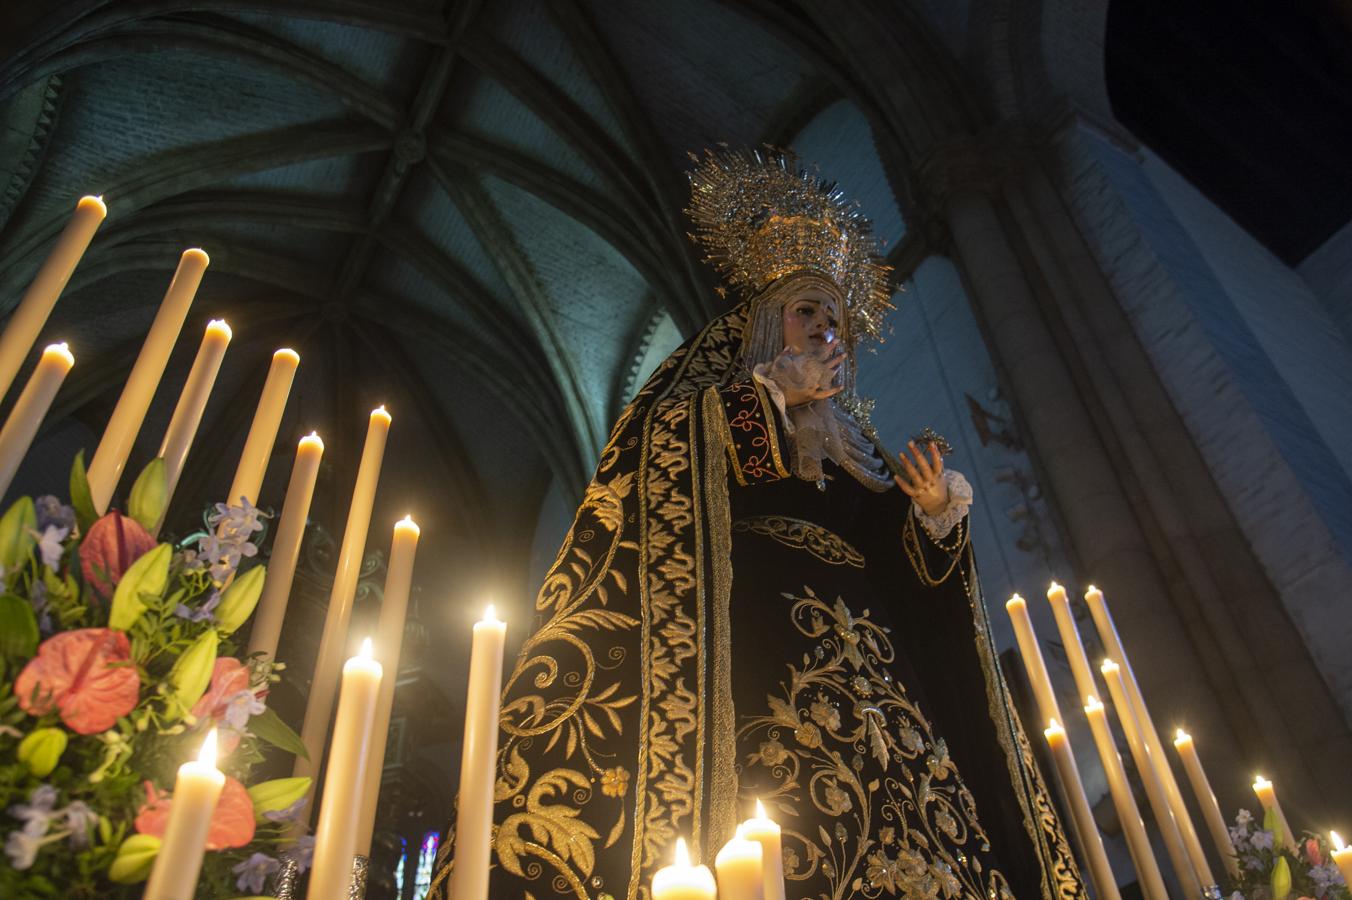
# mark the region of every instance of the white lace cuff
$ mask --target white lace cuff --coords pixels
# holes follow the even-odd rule
[[[942,474],[948,488],[948,503],[944,510],[934,516],[927,515],[916,501],[912,503],[916,517],[919,522],[931,539],[937,541],[946,537],[967,514],[973,500],[973,490],[966,478],[958,471],[946,468]]]
[[[792,421],[787,412],[786,401],[780,387],[765,371],[768,367],[763,363],[756,366],[752,377],[764,387],[775,405],[779,413],[779,419],[787,434],[792,435],[795,429]]]

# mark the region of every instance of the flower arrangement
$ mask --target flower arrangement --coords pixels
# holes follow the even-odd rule
[[[1238,880],[1231,885],[1229,900],[1322,900],[1346,900],[1350,895],[1345,880],[1330,856],[1331,849],[1322,836],[1307,834],[1294,851],[1285,846],[1280,824],[1271,811],[1266,811],[1263,822],[1257,825],[1249,810],[1241,809],[1229,831],[1237,856],[1240,872]]]
[[[250,770],[263,759],[263,742],[303,755],[300,739],[267,706],[268,691],[282,666],[259,658],[241,659],[232,635],[250,617],[262,591],[265,566],[241,567],[256,551],[266,516],[242,497],[240,506],[217,504],[207,519],[207,530],[176,544],[155,539],[166,497],[163,459],[154,460],[137,478],[126,511],[96,516],[80,455],[71,470],[69,506],[51,496],[18,498],[0,518],[0,808],[0,830],[8,865],[0,865],[0,897],[136,897],[150,872],[167,820],[177,766],[195,755],[209,727],[218,728],[226,784],[212,819],[198,897],[260,895],[266,879],[288,856],[307,867],[310,840],[289,831],[302,814],[310,779],[286,778],[250,784]]]

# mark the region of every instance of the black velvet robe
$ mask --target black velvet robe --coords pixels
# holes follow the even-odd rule
[[[618,420],[563,547],[536,600],[537,620],[503,689],[491,892],[492,897],[646,898],[654,871],[669,862],[677,836],[709,864],[758,796],[783,826],[788,897],[1080,897],[1086,895],[997,666],[964,523],[939,545],[924,535],[900,490],[873,493],[833,466],[825,490],[790,476],[784,462],[785,438],[765,391],[741,375],[737,360],[747,319],[746,305],[717,319],[663,363]],[[431,896],[450,897],[453,833],[447,836]]]

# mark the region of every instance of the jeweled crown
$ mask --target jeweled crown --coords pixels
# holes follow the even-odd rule
[[[695,166],[688,174],[693,194],[688,213],[696,229],[690,237],[703,247],[706,257],[733,287],[751,295],[793,272],[812,271],[828,276],[842,290],[847,308],[847,335],[855,341],[865,337],[881,340],[883,316],[891,309],[890,267],[883,260],[869,221],[835,185],[820,178],[815,168],[807,168],[790,152],[775,149],[743,150],[706,150],[703,158],[691,153]]]

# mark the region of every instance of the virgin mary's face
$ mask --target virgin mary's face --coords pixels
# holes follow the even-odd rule
[[[839,302],[830,292],[817,287],[806,287],[783,307],[783,331],[785,346],[797,352],[818,351],[837,337]]]

